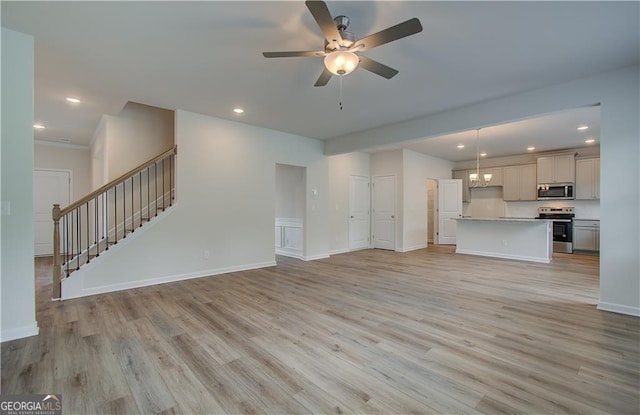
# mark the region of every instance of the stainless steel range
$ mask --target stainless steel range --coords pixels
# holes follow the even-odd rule
[[[538,210],[538,219],[549,219],[553,221],[553,252],[573,253],[573,229],[574,207],[540,207]]]

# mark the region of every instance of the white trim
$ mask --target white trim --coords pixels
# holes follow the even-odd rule
[[[600,301],[597,306],[597,309],[603,311],[629,315],[634,316],[640,317],[640,307],[635,307],[617,304],[605,302]]]
[[[172,275],[110,285],[88,288],[83,287],[83,276],[74,274],[62,281],[62,293],[61,298],[64,300],[124,290],[180,281],[197,278],[211,277],[234,272],[244,271],[261,268],[276,266],[275,260],[266,262],[203,270],[188,273]]]
[[[304,256],[302,259],[305,261],[311,261],[323,259],[326,259],[330,257],[330,255],[326,254],[316,254],[318,255]]]
[[[414,245],[414,246],[407,248],[397,249],[396,252],[399,252],[404,253],[416,250],[423,249],[428,247],[428,245],[427,243],[423,243],[423,244]]]
[[[478,251],[472,250],[456,249],[456,254],[464,254],[481,256],[508,259],[526,261],[541,263],[549,263],[552,261],[550,260],[538,257],[532,257],[491,252]]]
[[[0,342],[4,342],[38,335],[39,333],[39,328],[36,321],[31,325],[25,326],[8,330],[4,330],[0,332]]]
[[[40,140],[34,140],[34,144],[55,147],[71,149],[85,150],[89,150],[90,148],[91,147],[83,145],[68,143],[60,142],[56,142]]]
[[[347,248],[343,249],[333,250],[329,252],[329,255],[337,255],[352,252],[352,250],[351,250]],[[355,250],[362,250],[359,248]],[[367,248],[361,248],[364,249],[369,249]]]
[[[302,253],[302,250],[294,250],[290,248],[278,248],[275,250],[275,254],[285,256],[302,260],[304,260],[304,257]]]

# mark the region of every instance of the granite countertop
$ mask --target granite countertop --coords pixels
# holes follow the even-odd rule
[[[489,218],[481,218],[465,217],[457,218],[457,220],[481,221],[489,221],[512,222],[531,222],[542,223],[547,222],[552,220],[548,219],[525,218],[511,217]]]

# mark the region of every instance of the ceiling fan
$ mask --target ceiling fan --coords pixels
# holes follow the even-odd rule
[[[401,23],[365,37],[356,40],[354,34],[346,30],[350,21],[349,17],[343,16],[332,17],[325,2],[308,0],[304,2],[325,36],[325,49],[320,51],[299,51],[263,52],[263,56],[267,58],[296,57],[324,57],[324,69],[314,86],[325,86],[333,75],[341,76],[351,73],[359,66],[388,80],[397,74],[397,70],[357,53],[372,49],[378,46],[421,32],[423,28],[418,18],[413,18]]]

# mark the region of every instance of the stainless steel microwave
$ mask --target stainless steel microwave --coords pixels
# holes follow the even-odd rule
[[[552,184],[538,184],[537,191],[537,200],[553,200],[574,199],[574,183],[554,183]]]

